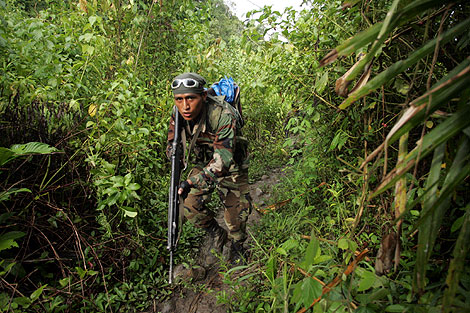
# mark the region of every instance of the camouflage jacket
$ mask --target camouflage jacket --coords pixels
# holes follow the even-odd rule
[[[247,168],[248,158],[248,141],[242,136],[240,119],[238,111],[228,103],[224,101],[219,97],[208,96],[200,118],[192,126],[186,121],[183,122],[184,132],[187,142],[188,147],[196,134],[198,127],[202,127],[200,132],[195,142],[193,151],[188,152],[195,156],[195,163],[203,168],[202,172],[189,178],[194,186],[199,189],[213,186],[217,183],[218,179],[232,174],[243,168]],[[174,112],[171,117],[168,134],[167,151],[167,155],[170,155],[171,144],[174,137]]]

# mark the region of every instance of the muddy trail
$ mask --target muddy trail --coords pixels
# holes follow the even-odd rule
[[[235,271],[229,271],[230,275],[224,274],[228,270],[222,262],[205,270],[202,268],[195,268],[187,269],[180,265],[175,268],[175,275],[180,276],[180,282],[173,291],[173,295],[169,300],[162,303],[154,303],[153,308],[145,313],[171,313],[175,312],[194,313],[225,313],[230,311],[229,305],[217,303],[217,296],[229,299],[233,291],[231,282],[235,281],[253,271],[252,267]],[[258,222],[262,215],[255,209],[263,206],[270,197],[274,186],[280,183],[280,178],[285,175],[284,171],[278,169],[271,172],[270,175],[265,175],[259,180],[250,185],[250,194],[253,200],[254,207],[253,211],[248,220],[247,225],[248,233],[250,232],[250,228]],[[228,259],[230,248],[230,243],[224,246],[223,259]],[[221,210],[218,215],[218,220],[220,226],[226,227],[223,218],[223,211]],[[249,236],[245,246],[251,246],[253,239]]]

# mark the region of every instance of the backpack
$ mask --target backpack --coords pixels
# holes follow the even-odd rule
[[[224,100],[234,107],[237,110],[240,120],[242,126],[244,123],[242,113],[241,103],[240,98],[240,87],[234,81],[232,77],[228,78],[226,77],[215,83],[207,90],[209,95],[216,96],[225,96]]]

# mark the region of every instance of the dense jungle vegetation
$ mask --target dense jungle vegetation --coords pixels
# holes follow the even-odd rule
[[[222,271],[234,292],[219,294],[219,302],[226,303],[232,312],[470,312],[470,179],[470,5],[469,1],[405,0],[305,0],[303,12],[277,12],[268,6],[240,21],[221,0],[198,1],[180,0],[0,0],[0,312],[151,312],[153,303],[170,298],[176,289],[168,285],[167,210],[169,167],[164,151],[172,98],[169,82],[182,71],[196,71],[212,83],[225,75],[234,77],[241,86],[245,136],[250,140],[251,157],[250,180],[255,181],[274,168],[285,168],[285,176],[271,198],[271,208],[257,208],[264,214],[250,235],[254,242],[243,276],[232,279],[233,270]],[[203,233],[185,223],[175,263],[192,262]]]

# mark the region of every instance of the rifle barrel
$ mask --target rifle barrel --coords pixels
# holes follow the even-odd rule
[[[170,260],[169,277],[169,282],[170,286],[172,284],[173,268],[173,252],[174,251],[170,250]]]
[[[178,190],[181,172],[181,166],[180,127],[180,114],[175,106],[175,115],[174,119],[175,123],[174,132],[174,138],[172,144],[171,157],[171,174],[169,196],[168,219],[168,245],[167,247],[170,253],[169,284],[172,284],[173,266],[173,253],[176,248],[180,226],[179,223],[179,199]]]

